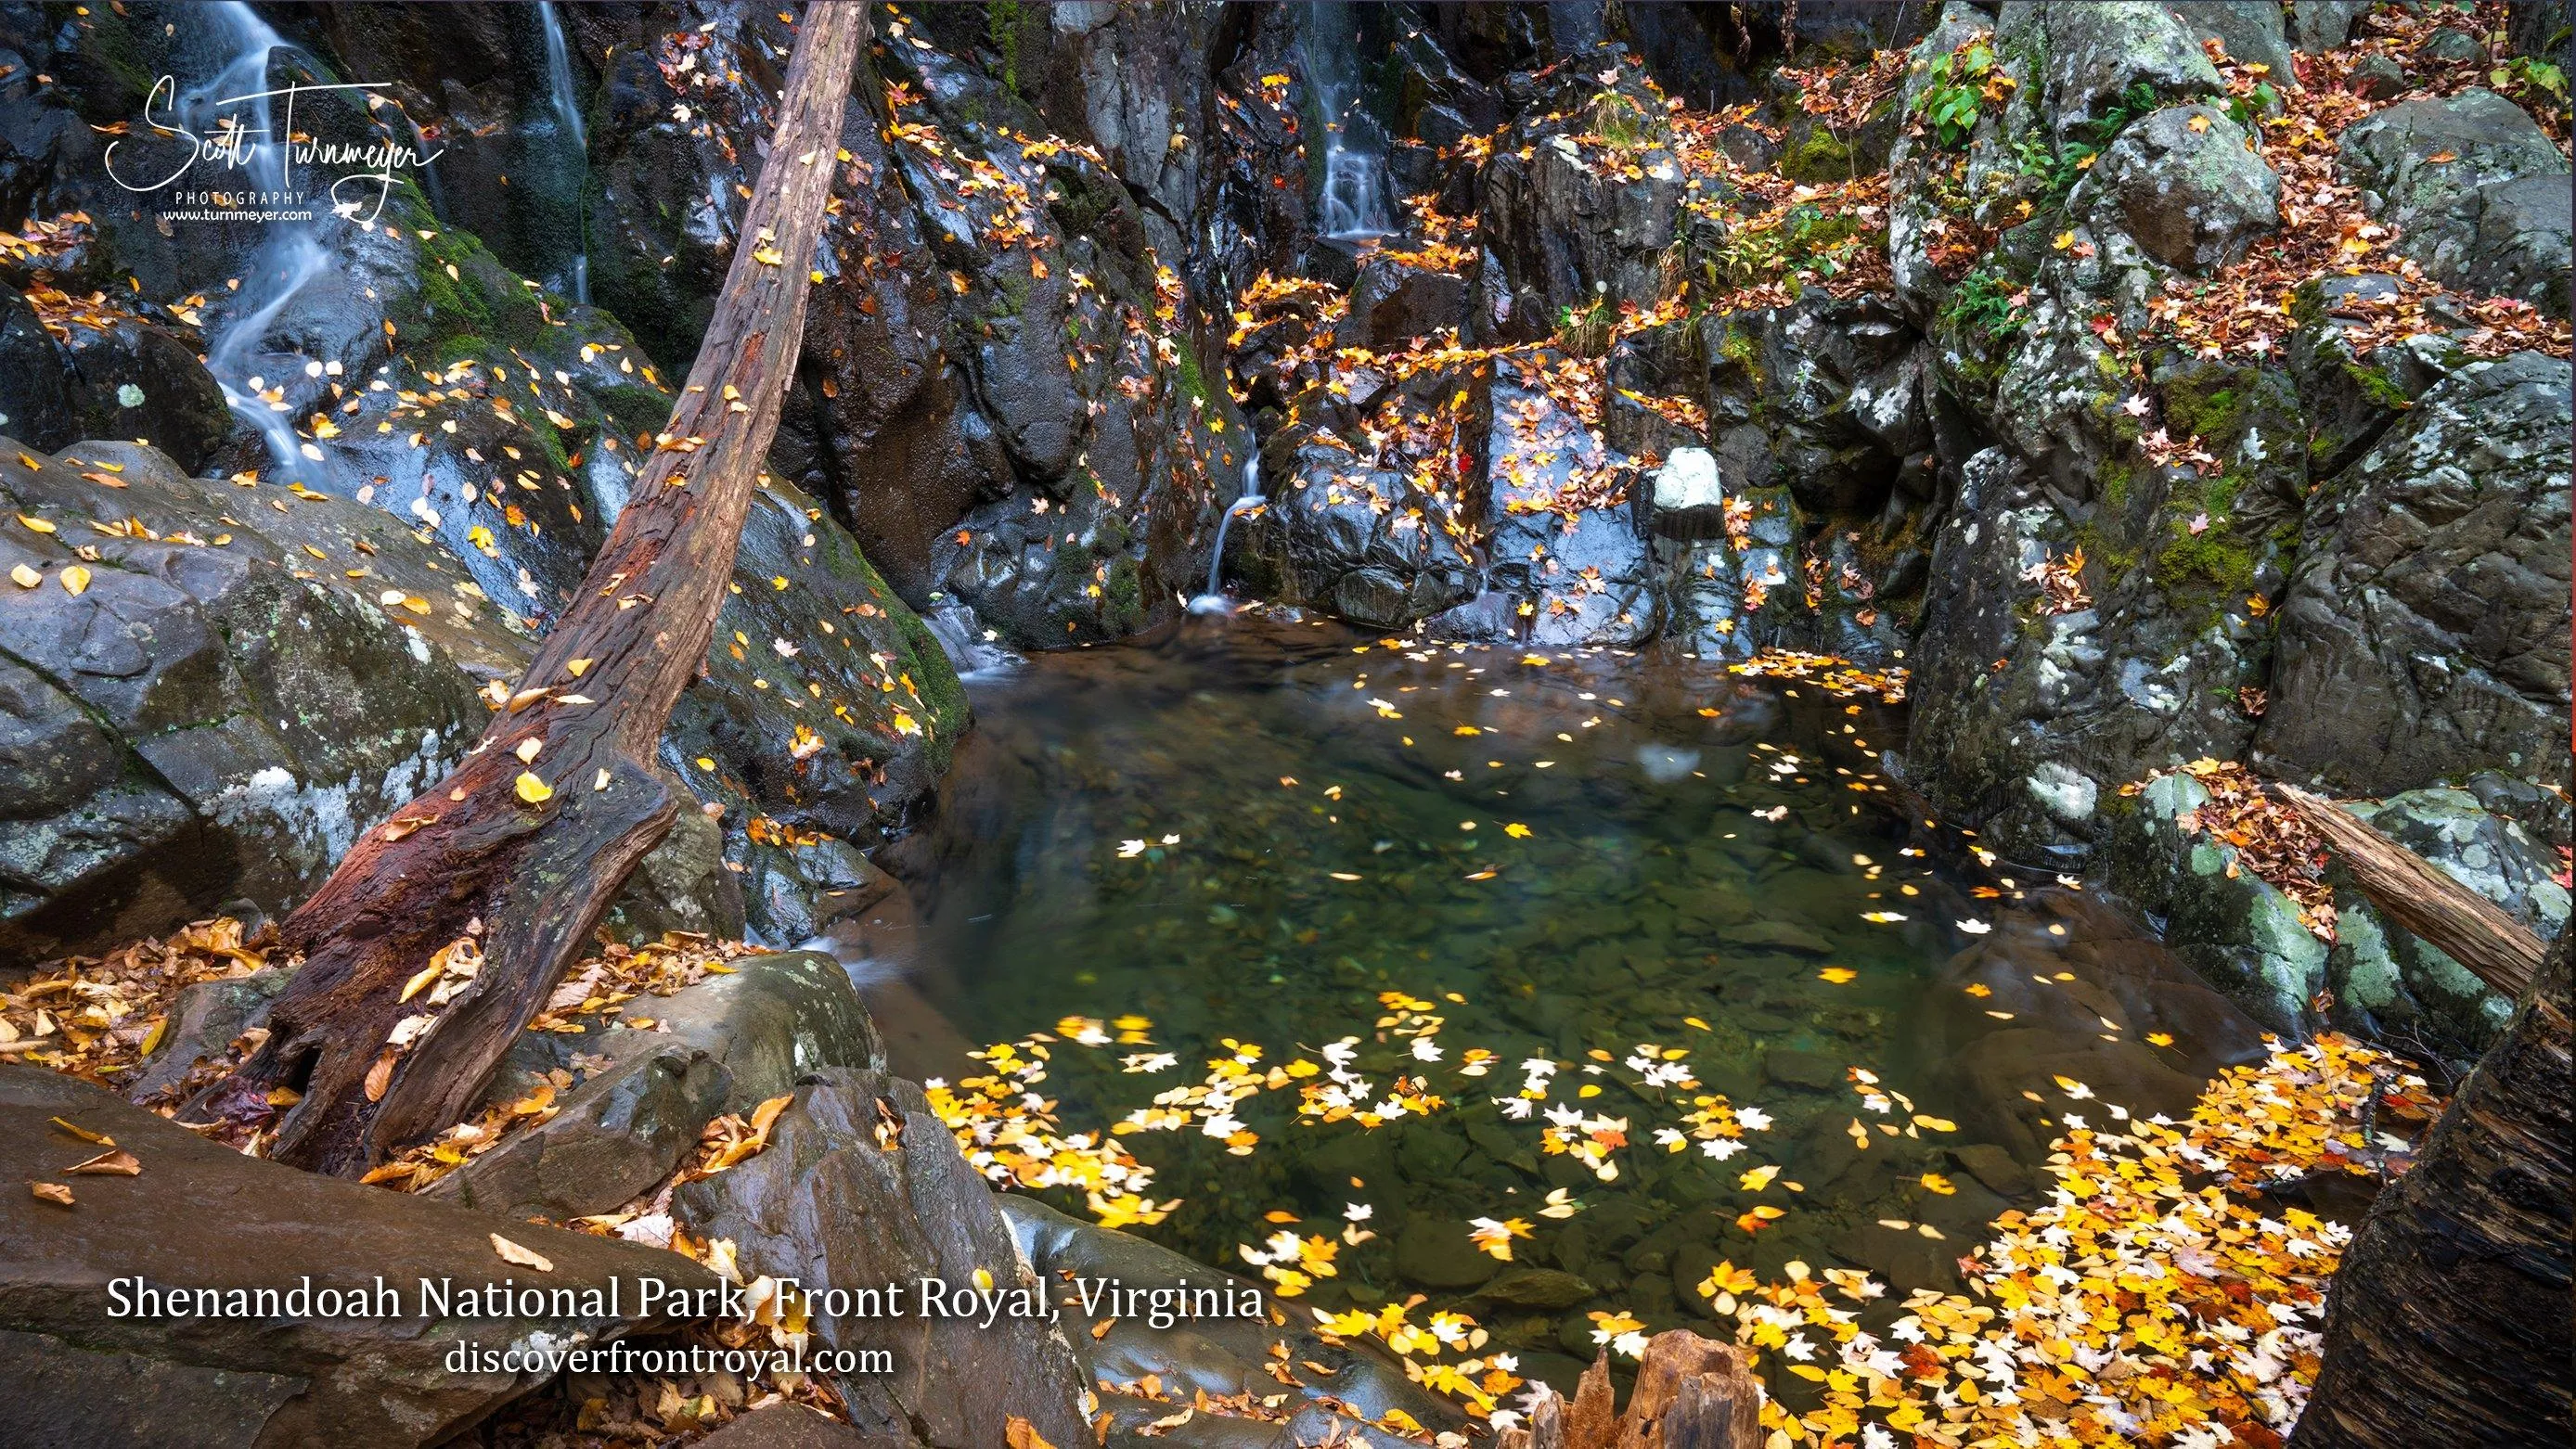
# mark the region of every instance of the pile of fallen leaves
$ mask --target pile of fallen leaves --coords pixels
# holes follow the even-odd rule
[[[731,973],[730,960],[757,951],[741,941],[720,941],[696,933],[674,932],[635,948],[613,942],[568,969],[544,1008],[526,1030],[572,1036],[600,1035],[619,1030],[652,1030],[657,1023],[649,1008],[631,1009],[639,998],[669,996],[710,976]],[[604,1041],[598,1053],[574,1053],[572,1069],[558,1067],[514,1101],[489,1105],[471,1119],[451,1125],[431,1141],[414,1146],[366,1173],[363,1182],[414,1192],[505,1142],[514,1133],[549,1121],[558,1113],[557,1098],[615,1060]]]
[[[2350,1240],[2349,1228],[2258,1195],[2260,1188],[2320,1172],[2392,1176],[2410,1163],[2403,1140],[2370,1134],[2369,1125],[2426,1121],[2438,1105],[2424,1084],[2367,1047],[2330,1035],[2220,1076],[2185,1123],[2131,1115],[2061,1078],[2065,1135],[2052,1143],[2049,1205],[1999,1217],[1994,1238],[1962,1262],[1966,1293],[1914,1292],[1888,1318],[1882,1285],[1857,1272],[1789,1263],[1784,1281],[1768,1283],[1721,1263],[1701,1288],[1751,1351],[1778,1356],[1787,1373],[1819,1386],[1820,1407],[1797,1413],[1774,1401],[1762,1406],[1773,1443],[1860,1444],[1889,1449],[1907,1434],[1915,1446],[2005,1443],[2064,1449],[2111,1444],[2207,1449],[2226,1443],[2280,1444],[2317,1374],[2326,1284]]]
[[[2353,45],[2297,59],[2296,83],[2282,87],[2263,65],[2238,63],[2211,41],[2212,59],[2232,95],[2252,105],[2266,89],[2280,98],[2282,112],[2252,124],[2264,161],[2283,181],[2279,231],[2207,283],[2169,278],[2163,295],[2149,301],[2160,331],[2207,357],[2231,352],[2276,357],[2294,328],[2292,296],[2298,286],[2321,275],[2379,273],[2396,279],[2398,292],[2368,306],[2352,344],[2359,350],[2420,332],[2450,333],[2469,356],[2498,357],[2526,349],[2567,357],[2572,346],[2569,324],[2516,299],[2468,296],[2442,288],[2392,250],[2397,232],[2366,214],[2360,189],[2344,182],[2337,168],[2341,138],[2349,128],[2387,106],[2490,83],[2483,65],[2438,62],[2421,52],[2433,35],[2465,18],[2447,9],[2414,14],[2387,7],[2366,15]],[[2396,62],[2414,82],[2405,93],[2379,101],[2355,89],[2355,70],[2373,58]],[[2535,108],[2535,118],[2565,146],[2564,104]],[[2487,30],[2502,31],[2503,6],[2481,5],[2476,21]]]
[[[2202,835],[2233,848],[2238,859],[2226,871],[2232,879],[2240,864],[2291,900],[2303,925],[2321,940],[2333,942],[2336,916],[2332,888],[2323,877],[2329,857],[2324,842],[2301,815],[2266,795],[2262,781],[2241,763],[2203,757],[2175,771],[2159,770],[2120,788],[2122,796],[2133,796],[2164,774],[2185,773],[2208,791],[2209,800],[2178,817],[2176,824],[2186,835]]]
[[[240,920],[220,918],[196,922],[165,938],[137,941],[100,958],[74,956],[40,966],[29,979],[0,996],[0,1060],[25,1061],[118,1090],[160,1043],[175,996],[185,987],[211,981],[249,976],[267,966],[276,943],[273,929],[246,933]]]

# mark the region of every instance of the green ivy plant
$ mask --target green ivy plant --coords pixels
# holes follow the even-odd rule
[[[1986,83],[1995,70],[1995,54],[1988,42],[1981,37],[1933,60],[1927,70],[1930,83],[1915,101],[1911,112],[1929,128],[1938,144],[1955,150],[1964,144],[1973,131],[1984,102]]]

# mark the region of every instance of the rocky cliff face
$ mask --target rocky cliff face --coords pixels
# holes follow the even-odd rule
[[[665,869],[705,918],[801,937],[870,889],[863,850],[933,788],[965,706],[940,648],[1099,643],[1171,621],[1208,583],[1386,630],[1569,646],[1654,644],[1742,662],[1782,650],[1841,657],[1912,695],[1918,717],[1893,765],[1933,811],[2026,866],[2175,883],[2193,867],[2136,788],[2156,772],[2227,761],[2356,796],[2447,787],[2545,853],[2568,843],[2567,105],[2514,13],[2247,2],[2166,7],[1965,2],[1933,7],[1006,5],[882,10],[849,118],[804,360],[707,672],[676,716],[664,763],[721,811],[723,841]],[[19,537],[54,645],[6,645],[27,782],[1,803],[12,922],[101,921],[234,893],[282,906],[334,850],[317,791],[361,821],[403,761],[443,764],[604,537],[723,274],[793,32],[773,7],[689,4],[403,10],[363,27],[332,6],[0,8],[0,429],[28,445],[20,509],[60,531]],[[361,218],[325,218],[304,252],[244,223],[176,224],[107,178],[102,153],[156,74],[234,63],[256,49],[261,73],[383,78],[381,105],[337,93],[298,115],[313,135],[441,149]],[[269,719],[264,669],[415,680],[295,734],[270,722],[197,777],[150,754]],[[2297,1026],[2347,977],[2322,940],[2268,990],[2270,1020]],[[166,721],[133,691],[192,657],[168,617],[228,640]],[[2465,1042],[2482,1010],[2431,985],[2361,992]],[[229,620],[304,611],[273,666]],[[277,828],[238,826],[263,770],[287,776]],[[135,672],[82,673],[120,647],[72,615],[122,618]],[[36,924],[20,945],[56,949],[90,928]],[[181,855],[205,881],[146,890]]]

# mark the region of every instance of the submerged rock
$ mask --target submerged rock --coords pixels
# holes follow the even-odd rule
[[[1058,1296],[1073,1330],[1067,1334],[1089,1380],[1105,1387],[1160,1376],[1167,1397],[1187,1404],[1200,1390],[1213,1397],[1276,1394],[1281,1384],[1270,1369],[1284,1345],[1294,1390],[1313,1402],[1328,1398],[1374,1421],[1397,1408],[1434,1431],[1460,1426],[1464,1418],[1454,1406],[1409,1382],[1399,1361],[1367,1338],[1327,1340],[1317,1334],[1315,1312],[1299,1304],[1275,1300],[1254,1285],[1129,1234],[1080,1222],[1025,1196],[1005,1193],[996,1199],[1022,1256]],[[1104,1299],[1098,1312],[1086,1312],[1069,1278],[1147,1292],[1186,1285],[1258,1296],[1265,1310],[1251,1317],[1182,1317],[1158,1327],[1147,1313],[1119,1311]],[[1190,1439],[1187,1425],[1173,1441],[1185,1445],[1289,1446],[1325,1442],[1321,1435],[1301,1431],[1282,1438],[1276,1426]],[[1358,1433],[1359,1424],[1317,1401],[1314,1410],[1346,1435]]]
[[[26,1174],[69,1183],[75,1200],[66,1208],[21,1191],[0,1197],[0,1230],[12,1247],[0,1269],[0,1370],[14,1387],[12,1439],[36,1444],[171,1443],[218,1446],[318,1444],[425,1445],[442,1442],[544,1381],[545,1374],[451,1369],[447,1357],[461,1339],[492,1348],[594,1344],[659,1322],[637,1314],[640,1279],[697,1291],[716,1281],[692,1261],[659,1250],[481,1214],[245,1157],[63,1075],[0,1064],[0,1153]],[[393,1314],[109,1315],[111,1279],[163,1289],[293,1288],[309,1275],[313,1288],[372,1292],[379,1281],[400,1297]],[[570,1312],[423,1311],[422,1282],[467,1293],[508,1284],[565,1291]],[[140,1176],[61,1176],[67,1167],[108,1150],[51,1125],[56,1118],[110,1138],[141,1163]],[[492,1243],[496,1228],[551,1265],[542,1271],[502,1260]],[[580,1298],[622,1279],[620,1315],[583,1308]]]

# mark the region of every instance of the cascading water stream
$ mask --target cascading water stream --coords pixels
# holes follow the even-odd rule
[[[245,266],[234,311],[212,338],[207,363],[233,413],[259,432],[280,467],[295,471],[305,448],[287,414],[262,394],[275,391],[258,369],[264,368],[262,348],[275,321],[304,285],[328,266],[331,259],[313,234],[314,222],[265,222],[268,235]],[[294,49],[242,0],[196,7],[203,28],[194,44],[222,62],[210,78],[176,96],[176,117],[195,135],[213,137],[231,129],[239,134],[248,186],[276,192],[282,202],[294,193],[290,147],[277,133],[267,77],[273,52]]]
[[[1232,605],[1222,591],[1221,579],[1226,535],[1232,519],[1264,503],[1257,455],[1246,459],[1244,474],[1244,491],[1221,516],[1205,592],[1189,603],[1191,613],[1231,613]]]
[[[551,108],[555,116],[557,137],[569,148],[574,190],[577,197],[586,184],[587,166],[586,132],[573,79],[568,48],[553,0],[541,0],[537,7],[542,23]],[[576,302],[586,305],[590,302],[586,218],[578,206],[574,215],[579,239],[571,264],[571,292]]]
[[[1299,43],[1308,79],[1315,89],[1324,124],[1324,175],[1319,201],[1320,233],[1326,240],[1357,243],[1394,234],[1385,159],[1375,120],[1365,111],[1348,64],[1358,49],[1357,25],[1345,0],[1314,0],[1307,9]]]

